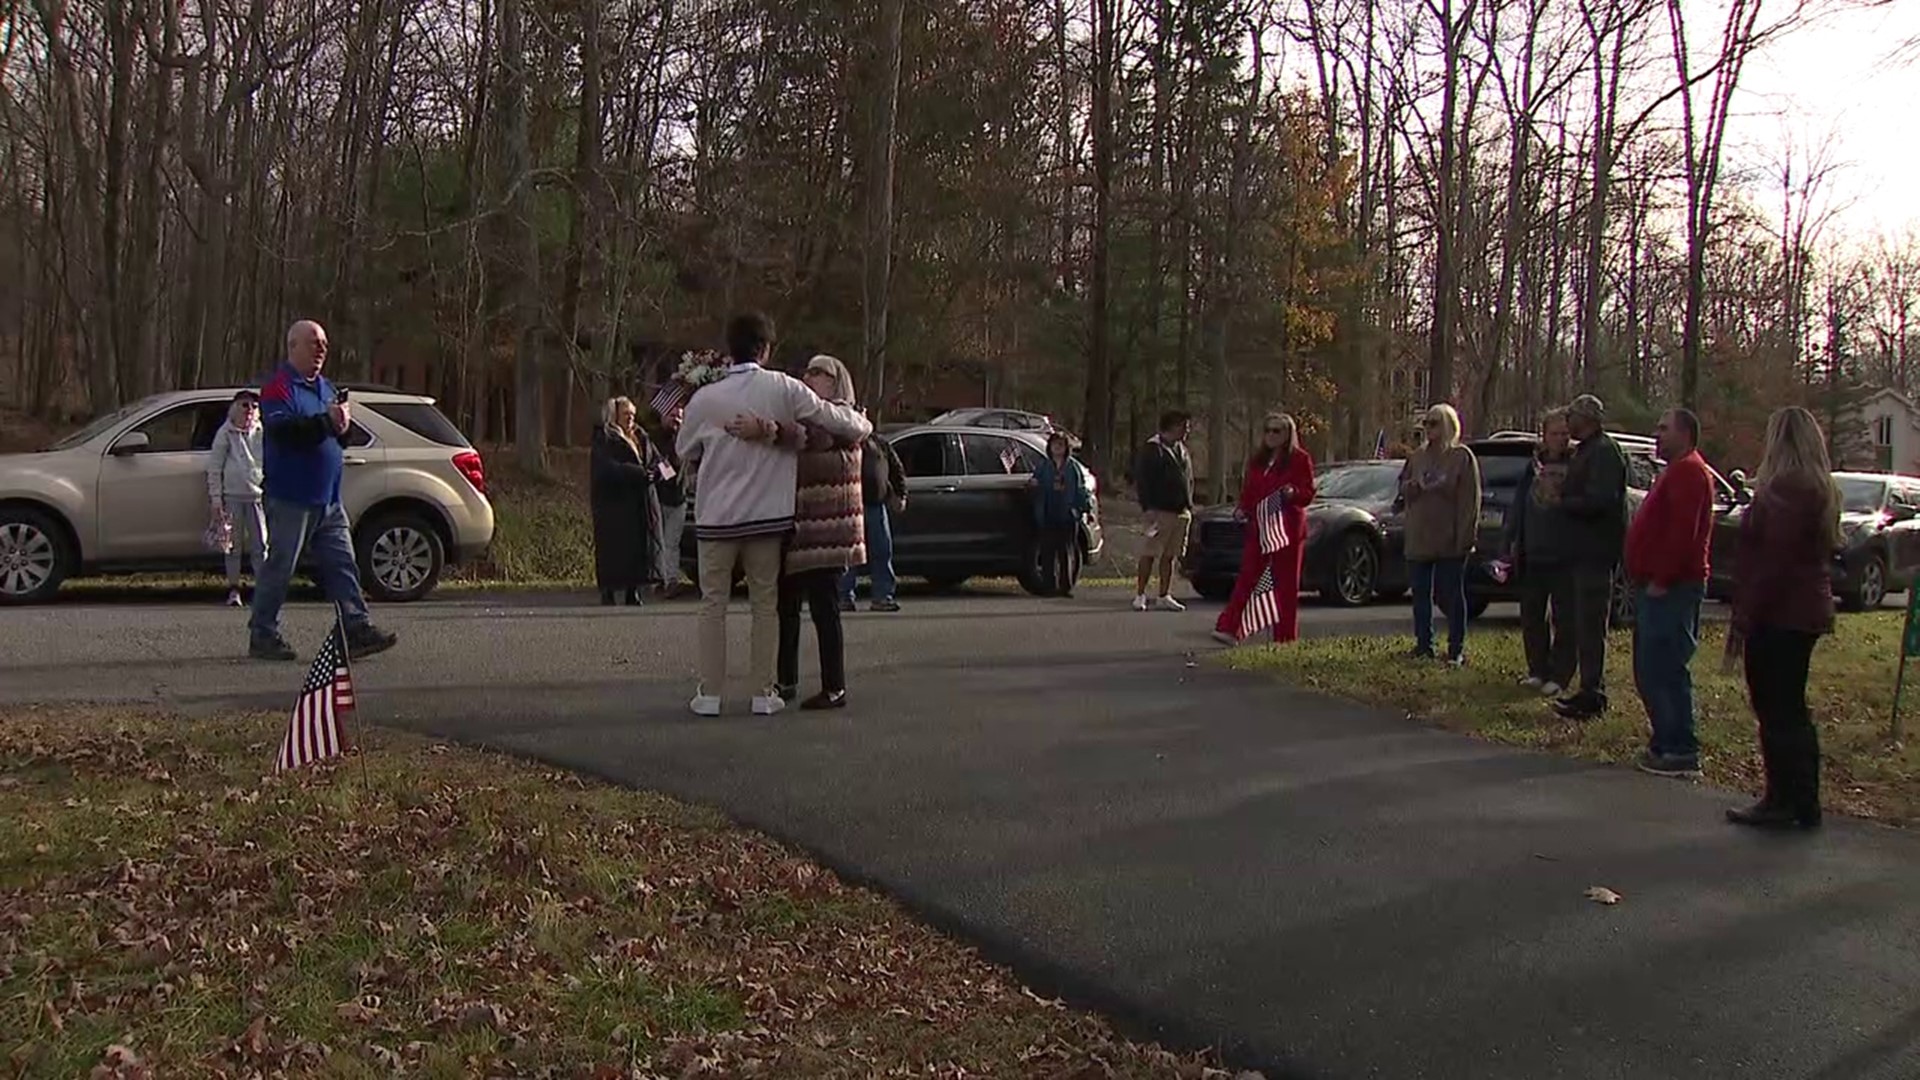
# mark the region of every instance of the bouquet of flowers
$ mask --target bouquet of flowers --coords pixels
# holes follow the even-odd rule
[[[651,402],[652,407],[657,414],[663,417],[674,408],[684,405],[697,389],[724,377],[728,366],[724,358],[715,352],[703,350],[684,353],[675,371],[658,389]]]

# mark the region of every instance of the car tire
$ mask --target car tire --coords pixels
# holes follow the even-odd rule
[[[1032,596],[1044,596],[1053,595],[1047,589],[1040,565],[1041,553],[1037,539],[1029,547],[1022,572],[1017,577],[1022,589]],[[1080,545],[1076,543],[1069,548],[1069,591],[1080,576],[1083,558]]]
[[[927,575],[925,580],[930,590],[937,593],[946,593],[955,591],[965,584],[970,579],[970,575]]]
[[[0,604],[28,604],[46,602],[55,594],[63,581],[75,571],[77,560],[64,531],[50,515],[30,507],[0,508]]]
[[[1841,599],[1843,607],[1849,611],[1873,610],[1881,606],[1887,592],[1887,573],[1885,560],[1879,553],[1872,553],[1861,565],[1855,577],[1855,584]]]
[[[1190,582],[1198,595],[1203,599],[1214,602],[1224,602],[1231,598],[1234,585],[1232,579],[1213,577],[1201,577]]]
[[[1374,599],[1379,570],[1378,554],[1371,539],[1361,530],[1352,530],[1340,538],[1327,587],[1321,590],[1321,596],[1335,606],[1356,607],[1369,603]]]
[[[1491,600],[1483,596],[1470,596],[1467,601],[1466,608],[1466,613],[1469,620],[1476,620],[1482,617],[1490,606]]]
[[[359,530],[356,546],[362,586],[371,597],[384,602],[413,602],[433,592],[445,567],[445,548],[437,529],[423,514],[411,510],[378,514]]]
[[[1634,593],[1621,568],[1616,567],[1611,578],[1609,604],[1609,626],[1616,628],[1631,628],[1636,620]]]

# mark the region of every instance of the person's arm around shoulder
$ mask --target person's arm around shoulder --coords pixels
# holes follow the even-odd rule
[[[872,433],[872,426],[869,420],[854,407],[825,401],[813,392],[804,382],[782,373],[782,394],[792,420],[803,421],[820,428],[836,439],[849,445],[865,438]],[[783,421],[789,417],[775,417]]]
[[[1578,476],[1578,483],[1563,484],[1558,508],[1570,516],[1580,518],[1602,517],[1624,505],[1627,475],[1625,459],[1617,444],[1607,438],[1607,443],[1582,456],[1583,469]],[[1569,480],[1574,479],[1574,472],[1570,469]]]

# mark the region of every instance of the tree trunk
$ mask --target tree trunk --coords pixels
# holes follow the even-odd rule
[[[868,102],[871,111],[866,158],[865,228],[862,255],[862,350],[865,366],[865,396],[879,410],[886,402],[886,355],[892,268],[895,135],[905,0],[881,0],[874,24],[872,82]]]
[[[1114,408],[1109,335],[1110,311],[1110,250],[1113,210],[1112,188],[1114,161],[1113,81],[1115,74],[1115,0],[1093,0],[1094,20],[1093,100],[1091,114],[1094,167],[1093,197],[1094,209],[1091,268],[1089,349],[1085,402],[1085,451],[1087,460],[1098,469],[1110,469],[1116,460],[1113,446]]]
[[[514,435],[517,459],[522,468],[535,474],[545,472],[545,410],[541,356],[541,321],[538,294],[538,247],[532,219],[528,68],[524,36],[525,0],[499,0],[499,92],[500,180],[505,186],[503,204],[505,298],[512,311],[511,324],[515,332]]]

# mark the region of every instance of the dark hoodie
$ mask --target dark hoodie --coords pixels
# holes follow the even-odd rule
[[[1733,621],[1735,631],[1747,635],[1762,627],[1817,633],[1831,632],[1834,622],[1834,602],[1831,590],[1830,568],[1834,552],[1834,522],[1823,510],[1823,494],[1814,482],[1798,477],[1780,477],[1762,485],[1742,516],[1737,549]]]

